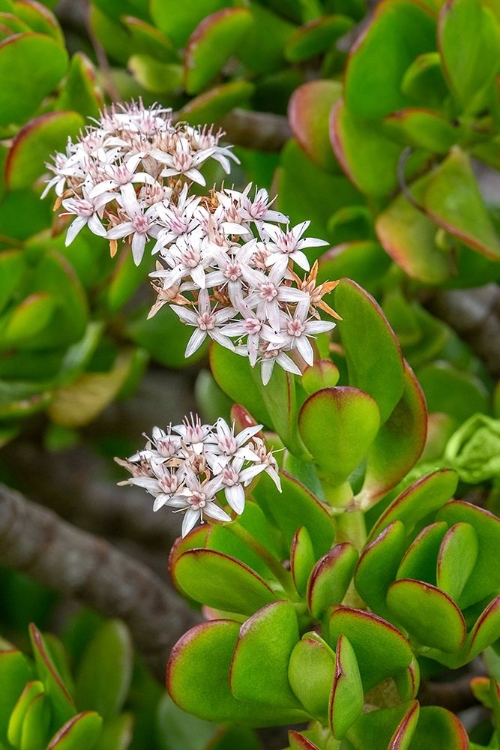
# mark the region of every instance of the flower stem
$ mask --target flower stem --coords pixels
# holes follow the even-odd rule
[[[230,531],[247,546],[254,551],[257,556],[263,561],[273,574],[276,579],[281,585],[283,589],[291,599],[297,600],[297,593],[291,575],[263,544],[252,535],[237,521],[226,524],[226,528]]]

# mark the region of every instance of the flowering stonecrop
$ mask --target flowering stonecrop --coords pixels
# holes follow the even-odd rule
[[[54,187],[65,214],[75,216],[66,233],[68,245],[86,224],[94,234],[108,238],[113,256],[119,239],[130,245],[136,265],[141,262],[148,240],[156,240],[151,253],[158,255],[156,270],[149,275],[158,298],[149,312],[152,317],[167,303],[184,323],[195,328],[186,348],[186,357],[191,356],[208,337],[247,358],[252,366],[262,362],[262,381],[269,382],[275,362],[290,373],[300,374],[304,364],[312,365],[314,358],[310,337],[332,330],[335,323],[319,319],[318,309],[338,317],[322,298],[336,286],[336,281],[316,285],[317,264],[311,268],[303,249],[327,245],[324,240],[303,236],[310,223],[306,221],[290,228],[288,217],[271,207],[273,202],[265,189],[255,189],[253,196],[251,183],[242,192],[232,189],[211,190],[208,196],[189,195],[191,184],[206,185],[200,169],[209,158],[217,161],[228,174],[231,160],[238,161],[229,147],[218,146],[223,132],[173,123],[171,110],[134,104],[105,112],[96,127],[88,128],[77,143],[68,142],[66,154],[56,154],[53,165],[48,165],[55,175],[46,188]],[[296,266],[310,275],[302,280],[295,271]]]
[[[267,472],[280,490],[280,482],[277,472],[277,465],[272,452],[268,452],[262,439],[258,435],[263,425],[252,425],[235,434],[235,428],[220,417],[214,425],[202,424],[199,417],[192,415],[179,425],[169,425],[166,430],[154,426],[151,438],[143,449],[126,460],[116,459],[119,464],[127,468],[133,476],[121,484],[135,485],[143,488],[155,498],[153,510],[157,511],[165,505],[184,513],[182,536],[186,535],[200,519],[209,518],[219,522],[231,522],[231,516],[217,503],[225,503],[239,516],[245,508],[245,489],[260,472]]]

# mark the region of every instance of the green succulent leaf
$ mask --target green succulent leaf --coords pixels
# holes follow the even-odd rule
[[[470,373],[461,371],[445,360],[437,360],[418,370],[418,378],[426,397],[428,412],[445,412],[462,424],[475,413],[484,413],[488,412],[489,393],[481,380]]]
[[[446,231],[469,246],[490,258],[498,260],[500,256],[500,240],[483,201],[467,154],[457,146],[454,146],[449,155],[430,176],[424,195],[424,206],[430,218]]]
[[[332,47],[338,39],[346,34],[354,24],[353,20],[347,16],[339,15],[324,15],[310,21],[298,29],[288,40],[285,46],[285,57],[290,62],[300,62],[327,51]]]
[[[41,102],[54,88],[66,71],[68,60],[67,52],[52,38],[44,34],[34,33],[27,33],[12,36],[0,43],[0,78],[3,84],[0,94],[0,125],[22,122],[35,112]]]
[[[0,271],[2,282],[0,289],[0,312],[2,312],[15,292],[19,287],[26,268],[24,254],[20,251],[14,250],[3,251],[0,255]]]
[[[272,9],[251,0],[248,5],[252,13],[253,23],[236,51],[238,57],[251,72],[258,74],[272,73],[281,70],[285,61],[285,45],[297,28],[281,15],[274,13]],[[266,33],[261,33],[264,28]]]
[[[215,86],[193,98],[179,110],[179,115],[182,120],[195,125],[201,122],[216,122],[237,107],[246,108],[254,92],[255,88],[251,82],[239,80],[226,83]]]
[[[66,686],[63,682],[45,641],[39,630],[32,624],[30,628],[30,637],[39,678],[43,683],[46,693],[50,700],[52,708],[52,728],[54,729],[69,721],[75,717],[76,713],[75,703]]]
[[[288,734],[288,737],[290,745],[290,750],[321,750],[318,746],[302,734],[296,731],[290,730]]]
[[[64,725],[53,737],[47,746],[47,750],[77,750],[82,747],[92,750],[99,738],[102,728],[102,718],[95,712],[88,711],[80,713],[69,720]]]
[[[333,154],[329,136],[329,116],[331,108],[341,95],[342,88],[339,82],[331,80],[316,80],[304,84],[295,90],[290,100],[288,114],[290,125],[299,145],[309,157],[323,169],[334,172],[339,172],[339,166]]]
[[[307,601],[310,612],[316,620],[321,620],[331,606],[342,602],[351,582],[358,559],[358,554],[355,548],[349,543],[343,543],[337,545],[317,562],[310,575],[307,586]]]
[[[13,10],[17,17],[27,24],[32,31],[47,35],[52,38],[64,48],[64,35],[55,15],[50,10],[40,3],[29,0],[14,0],[13,5]]]
[[[456,489],[458,482],[458,477],[454,471],[447,469],[441,469],[423,477],[406,490],[392,502],[380,517],[374,526],[370,534],[370,540],[374,539],[382,530],[395,520],[401,520],[405,526],[407,534],[411,534],[416,525],[427,516],[439,510],[452,496]]]
[[[51,707],[48,699],[43,690],[27,699],[24,705],[20,704],[22,695],[16,706],[9,725],[10,741],[21,750],[45,750],[49,736],[49,729],[51,718]],[[13,722],[14,715],[19,706],[20,712],[16,718],[19,722],[16,727],[16,721]],[[12,734],[10,731],[12,727]]]
[[[291,545],[298,528],[305,527],[310,537],[316,559],[327,553],[332,546],[335,534],[334,524],[325,506],[302,484],[295,478],[284,471],[280,473],[282,492],[280,493],[270,478],[265,474],[261,475],[258,483],[252,491],[252,495],[267,517],[273,520],[283,534],[287,548]]]
[[[21,347],[33,340],[50,324],[57,306],[57,301],[53,295],[42,293],[35,293],[28,296],[10,312],[0,318],[1,344],[1,349],[9,349],[13,347]]]
[[[417,56],[407,69],[401,81],[401,91],[409,99],[424,106],[440,110],[449,97],[449,91],[443,73],[439,52],[428,52]]]
[[[134,77],[143,88],[153,93],[165,94],[182,90],[183,82],[183,70],[180,64],[176,62],[162,62],[147,54],[134,54],[129,59],[128,64],[128,68]]]
[[[372,611],[386,619],[390,618],[390,612],[386,604],[386,597],[389,586],[396,579],[398,567],[406,548],[406,536],[404,526],[401,521],[397,520],[390,524],[363,550],[355,572],[354,580],[357,591]]]
[[[338,486],[344,483],[366,455],[377,434],[380,424],[380,413],[376,402],[369,394],[352,387],[324,388],[311,395],[302,406],[299,416],[299,427],[302,440],[332,485]]]
[[[467,656],[468,660],[472,660],[494,642],[498,640],[500,631],[500,596],[496,596],[484,610],[478,619],[469,635],[467,643]]]
[[[131,37],[132,45],[136,54],[146,54],[163,63],[174,62],[179,62],[180,56],[172,41],[156,27],[139,18],[132,16],[122,16],[121,20]]]
[[[475,566],[478,554],[478,540],[474,528],[469,524],[461,522],[451,526],[444,537],[439,550],[437,561],[437,586],[447,594],[460,605],[461,601],[461,594],[466,583]]]
[[[288,682],[288,668],[290,657],[300,637],[295,609],[289,602],[281,601],[267,605],[257,612],[242,625],[232,661],[230,673],[230,690],[236,699],[251,702],[261,702],[270,706],[293,709],[301,707]]]
[[[16,747],[21,745],[23,729],[23,724],[29,707],[36,697],[44,694],[44,687],[42,682],[36,680],[27,682],[10,716],[8,726],[7,737],[10,744]]]
[[[384,118],[386,131],[405,145],[415,148],[422,148],[436,154],[447,154],[452,145],[456,142],[458,135],[458,130],[443,117],[431,110],[420,108],[407,108],[390,114]]]
[[[309,714],[326,725],[328,721],[328,704],[335,671],[335,653],[315,632],[305,634],[295,646],[289,660],[288,677],[291,686],[298,699]]]
[[[452,0],[444,5],[440,15],[438,40],[444,71],[452,89],[460,101],[465,111],[475,113],[485,105],[485,97],[499,69],[500,41],[498,35],[498,26],[492,12],[483,4],[474,0]]]
[[[374,398],[380,410],[381,424],[385,422],[402,396],[405,384],[404,364],[399,344],[382,311],[374,299],[357,284],[349,279],[342,279],[335,290],[335,307],[342,319],[338,325],[345,350],[349,376],[349,385],[364,391]]]
[[[113,717],[120,712],[129,690],[132,675],[133,657],[133,649],[129,632],[125,625],[119,620],[109,620],[100,627],[90,642],[80,662],[76,682],[76,703],[81,710],[95,710],[106,720]]]
[[[214,722],[235,722],[259,726],[287,724],[307,720],[307,715],[302,711],[271,707],[263,703],[248,703],[234,698],[229,689],[229,674],[235,648],[239,637],[240,625],[232,620],[216,620],[197,626],[186,633],[173,648],[167,667],[167,688],[175,703],[185,711]]]
[[[355,750],[378,750],[381,746],[396,750],[409,750],[413,745],[412,741],[419,717],[420,708],[417,700],[388,708],[384,708],[364,714],[357,721],[348,734],[348,738]]]
[[[408,642],[401,632],[392,625],[374,614],[344,606],[340,606],[334,609],[330,617],[329,628],[329,642],[333,645],[341,635],[345,635],[348,639],[355,652],[365,693],[381,681],[393,676],[410,665],[413,657],[413,653]]]
[[[426,526],[417,536],[407,550],[397,571],[396,579],[408,578],[426,582],[432,585],[437,585],[437,561],[440,548],[447,531],[447,525],[443,522],[437,522]]]
[[[336,655],[335,670],[329,703],[329,724],[335,739],[342,739],[362,713],[364,704],[364,692],[356,655],[347,637],[341,633],[338,639],[336,647]]]
[[[16,704],[26,685],[33,678],[33,669],[27,658],[20,651],[13,648],[0,650],[0,741],[8,743],[7,732],[11,716],[15,708]]]
[[[67,76],[57,100],[57,109],[64,110],[71,110],[78,113],[84,117],[91,117],[98,118],[100,110],[104,104],[95,84],[95,71],[93,65],[83,52],[77,52],[72,56]],[[57,146],[52,150],[58,150]]]
[[[192,2],[180,4],[174,0],[150,0],[150,13],[157,27],[178,46],[184,46],[193,31],[204,18],[230,5],[229,0],[196,0],[196,4]]]
[[[426,706],[421,709],[417,729],[412,742],[408,750],[424,750],[430,747],[440,747],[461,750],[466,750],[470,747],[466,731],[458,718],[448,710],[437,706]]]
[[[300,596],[304,596],[306,593],[308,579],[316,560],[310,536],[306,527],[300,527],[295,534],[292,543],[290,551],[290,567],[296,589]]]
[[[410,634],[423,645],[436,648],[448,653],[457,652],[463,645],[466,634],[466,626],[463,616],[455,602],[445,593],[431,584],[409,579],[401,579],[392,584],[388,590],[387,603],[393,615],[402,626],[407,629]]]
[[[249,615],[267,604],[276,601],[278,597],[263,579],[247,566],[235,559],[213,550],[205,549],[192,549],[181,555],[174,564],[172,574],[180,588],[191,598],[208,606],[225,611]]]
[[[401,90],[401,82],[407,69],[417,56],[435,50],[436,23],[434,16],[421,5],[405,0],[394,0],[378,6],[371,23],[351,54],[345,77],[345,97],[348,108],[355,116],[367,118],[378,118],[412,104]]]
[[[225,8],[214,13],[204,19],[197,27],[189,39],[186,49],[184,64],[184,78],[186,91],[190,94],[196,94],[203,90],[214,78],[228,59],[238,48],[241,41],[252,26],[252,14],[247,8]]]
[[[465,608],[480,601],[497,590],[500,585],[500,571],[498,566],[492,565],[491,561],[495,559],[500,547],[500,520],[493,514],[481,508],[462,501],[453,501],[442,508],[437,516],[437,520],[442,520],[450,525],[460,523],[470,524],[476,532],[478,543],[478,553],[477,560],[460,596],[461,607]]]
[[[128,750],[132,740],[134,721],[134,715],[123,713],[105,722],[103,725],[102,732],[93,750]],[[193,716],[191,719],[194,722]]]

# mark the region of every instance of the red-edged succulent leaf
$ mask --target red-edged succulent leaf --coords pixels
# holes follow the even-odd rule
[[[317,562],[310,575],[307,586],[307,601],[309,609],[315,619],[321,620],[331,606],[341,603],[349,587],[358,559],[358,554],[356,550],[351,544],[346,542],[335,546],[332,550]]]
[[[295,138],[306,154],[321,167],[329,171],[339,171],[338,164],[333,154],[329,136],[329,117],[331,108],[341,95],[342,87],[339,82],[331,80],[316,80],[304,84],[295,90],[290,100],[288,114],[290,125]]]
[[[186,91],[190,94],[196,94],[203,90],[219,72],[221,68],[231,55],[235,52],[244,36],[253,24],[251,12],[245,8],[225,8],[210,15],[199,24],[189,39],[186,49],[184,64]]]
[[[500,637],[500,596],[496,596],[485,609],[478,619],[469,635],[467,645],[467,659],[471,660],[481,653],[486,647],[497,641]]]
[[[380,517],[374,526],[370,534],[370,540],[374,539],[383,529],[395,520],[401,520],[405,526],[407,534],[411,534],[415,526],[424,518],[434,512],[438,511],[453,495],[458,483],[458,477],[454,471],[447,469],[441,469],[421,478],[394,500]]]
[[[101,733],[103,720],[96,712],[91,711],[87,711],[78,714],[66,722],[53,737],[47,746],[47,750],[75,750],[80,747],[84,747],[89,750],[92,750],[98,740]]]
[[[435,51],[418,55],[405,72],[401,84],[401,90],[411,101],[440,111],[449,98],[449,91],[442,71],[441,58],[438,52]]]
[[[288,679],[288,670],[290,657],[299,640],[299,629],[294,607],[288,601],[280,601],[263,607],[242,625],[238,641],[235,648],[230,671],[230,689],[234,697],[239,700],[262,703],[280,708],[301,708],[300,703],[291,688]]]
[[[363,714],[349,732],[348,738],[355,750],[378,750],[382,747],[392,750],[406,750],[410,747],[419,716],[419,705],[417,701],[413,701],[388,708],[384,708]]]
[[[196,4],[183,4],[173,0],[151,0],[149,10],[155,25],[178,46],[183,47],[191,34],[203,19],[229,5],[228,0],[197,0]]]
[[[273,520],[283,533],[287,546],[291,545],[296,531],[301,527],[305,527],[310,537],[316,559],[325,554],[332,546],[335,534],[334,524],[327,510],[307,488],[285,471],[280,472],[282,492],[280,493],[272,481],[266,474],[262,475],[257,485],[251,493],[268,518]]]
[[[446,505],[438,514],[437,519],[445,521],[450,525],[462,522],[469,524],[474,528],[478,541],[478,555],[477,560],[460,596],[460,604],[463,609],[475,603],[496,592],[500,585],[500,566],[492,565],[491,561],[496,559],[500,548],[500,519],[491,513],[474,505],[461,501],[455,501]]]
[[[332,485],[337,486],[344,483],[365,457],[377,434],[380,423],[380,413],[376,401],[368,394],[353,387],[337,387],[324,389],[311,395],[302,406],[299,416],[299,427],[302,440]]]
[[[294,730],[289,730],[288,737],[289,741],[291,750],[320,750],[320,748],[310,740],[302,734]]]
[[[173,648],[167,667],[167,688],[174,702],[183,710],[213,722],[234,722],[262,726],[294,723],[307,720],[307,715],[301,711],[281,709],[261,703],[248,703],[234,698],[229,689],[229,674],[235,648],[239,637],[240,625],[232,620],[218,620],[199,625],[187,632]]]
[[[0,741],[7,743],[7,730],[12,712],[27,682],[31,680],[33,676],[33,670],[28,660],[21,651],[16,650],[12,649],[0,651],[0,683],[2,687],[0,691]]]
[[[455,602],[446,594],[436,587],[426,583],[409,579],[401,579],[392,584],[388,590],[387,603],[396,620],[421,644],[439,649],[447,653],[457,652],[463,645],[466,635],[466,625],[462,614]]]
[[[231,557],[213,550],[205,549],[192,549],[181,555],[174,563],[172,573],[179,587],[191,598],[210,607],[229,612],[250,615],[265,605],[277,600],[277,596],[263,579],[246,565]]]
[[[31,624],[29,629],[31,642],[39,677],[44,684],[45,690],[51,701],[53,721],[53,728],[57,727],[71,719],[75,716],[76,710],[74,701],[62,679],[42,635],[35,625]]]
[[[411,748],[418,750],[433,747],[439,747],[456,750],[468,750],[469,746],[469,742],[466,731],[458,718],[449,711],[443,708],[435,706],[426,706],[421,709],[417,728]]]
[[[157,28],[143,20],[132,16],[122,16],[121,21],[124,27],[126,28],[132,39],[134,51],[137,53],[141,53],[150,55],[161,62],[178,62],[180,58],[179,54],[177,50],[170,39]]]
[[[355,278],[362,287],[373,294],[380,289],[380,281],[389,268],[391,260],[383,250],[379,243],[370,239],[366,241],[347,241],[335,246],[321,257],[318,274],[318,283],[337,278]],[[359,235],[357,227],[361,225],[365,227],[365,234],[372,235],[371,224],[371,216],[369,223],[365,207],[355,207],[351,209],[340,209],[332,218],[329,228],[335,233],[341,224],[348,226],[353,223],[355,235]]]
[[[469,524],[461,522],[453,525],[446,533],[441,544],[437,560],[436,578],[438,587],[445,592],[455,601],[461,603],[460,595],[475,565],[478,554],[478,539],[473,527]]]
[[[311,540],[308,532],[305,527],[300,527],[295,534],[292,543],[290,550],[290,567],[295,586],[300,596],[304,596],[306,592],[308,579],[316,560]]]
[[[169,568],[169,574],[172,581],[181,594],[188,596],[179,585],[174,575],[174,571],[177,561],[182,554],[188,550],[198,548],[204,548],[206,542],[207,536],[210,532],[210,527],[207,523],[195,528],[184,537],[178,537],[173,544],[169,556],[168,564]]]
[[[407,550],[397,571],[396,579],[408,578],[422,581],[436,586],[436,563],[438,556],[440,547],[447,530],[447,525],[443,522],[438,522],[426,526],[417,536]]]
[[[285,46],[285,58],[291,62],[300,62],[322,53],[332,47],[339,38],[345,35],[354,24],[353,19],[343,15],[325,15],[314,19],[301,26],[288,40]]]
[[[335,668],[335,654],[332,650],[320,636],[314,633],[306,633],[296,645],[290,657],[288,673],[288,678],[293,691],[307,712],[313,717],[325,724],[328,720],[328,706]]]
[[[398,567],[406,548],[406,536],[404,526],[401,521],[396,520],[388,526],[363,550],[356,569],[354,580],[357,591],[372,611],[386,619],[391,616],[386,604],[387,590],[396,577]]]
[[[387,115],[384,120],[387,131],[404,144],[417,148],[423,148],[437,154],[447,154],[452,145],[456,142],[458,134],[456,128],[443,117],[432,110],[420,108],[407,108]]]
[[[254,85],[248,81],[240,81],[230,82],[215,86],[193,98],[179,111],[179,118],[196,126],[199,122],[215,122],[236,107],[245,107],[254,92]]]
[[[371,689],[381,681],[394,675],[409,666],[413,657],[413,653],[407,639],[394,626],[372,613],[347,607],[341,606],[333,610],[329,624],[329,642],[334,645],[343,633],[348,639],[353,648],[356,655],[365,692]]]
[[[46,34],[32,33],[12,35],[0,43],[0,77],[2,84],[0,95],[0,125],[22,122],[34,112],[43,100],[54,88],[66,72],[68,61],[67,51],[57,42]]]
[[[341,634],[338,639],[336,647],[336,657],[334,678],[329,701],[329,725],[335,738],[339,740],[343,738],[349,729],[362,713],[364,702],[364,692],[356,655],[349,641],[345,635]]]
[[[410,367],[404,362],[404,388],[403,393],[388,419],[381,427],[368,455],[364,482],[361,492],[362,502],[367,508],[397,484],[417,462],[424,449],[427,431],[427,414],[424,396],[418,381]]]
[[[335,289],[335,307],[342,319],[338,325],[345,351],[349,377],[349,384],[366,392],[374,398],[380,410],[381,423],[385,422],[402,396],[405,384],[403,359],[398,341],[388,323],[382,310],[373,298],[356,283],[348,279],[343,279]]]
[[[467,154],[455,145],[449,155],[430,176],[424,195],[424,205],[428,214],[440,227],[472,248],[493,259],[500,259],[500,240],[483,201]]]
[[[420,669],[418,660],[414,657],[410,665],[404,670],[393,677],[394,682],[401,698],[404,701],[412,700],[417,697],[420,685]]]
[[[472,114],[485,106],[490,87],[498,72],[500,47],[496,20],[490,9],[473,0],[451,0],[444,5],[440,15],[438,41],[445,75],[452,89],[466,111]]]
[[[438,284],[443,282],[450,276],[452,269],[452,261],[448,254],[436,245],[436,225],[427,215],[410,202],[404,194],[399,194],[378,217],[376,221],[376,233],[383,247],[390,256],[410,277],[429,284]],[[409,189],[416,203],[420,204],[423,200],[426,189],[430,182],[430,175],[425,175],[412,183]]]
[[[308,366],[302,374],[302,380],[301,384],[308,395],[324,388],[336,386],[340,377],[340,373],[336,365],[330,360],[324,360],[323,359],[315,362],[312,366]]]
[[[330,138],[335,155],[347,175],[359,190],[370,195],[382,196],[390,193],[396,189],[398,181],[397,174],[398,166],[403,149],[402,145],[397,143],[384,133],[381,125],[375,121],[357,118],[347,107],[343,100],[339,100],[333,107],[330,119]]]
[[[347,106],[357,116],[367,118],[378,118],[412,104],[401,90],[401,82],[407,69],[417,56],[435,49],[436,22],[434,17],[421,5],[400,0],[390,0],[379,5],[369,26],[358,40],[350,55],[345,77],[345,95]]]

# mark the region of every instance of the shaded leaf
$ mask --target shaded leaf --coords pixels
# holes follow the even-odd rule
[[[322,168],[328,171],[338,172],[339,168],[332,151],[329,136],[329,115],[332,106],[341,95],[342,87],[338,81],[328,80],[316,80],[304,84],[295,90],[290,100],[288,114],[290,126],[297,141],[306,154]]]

